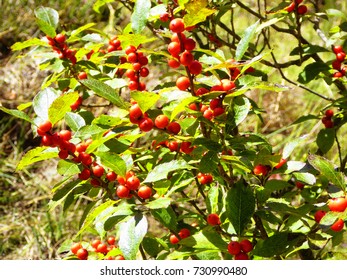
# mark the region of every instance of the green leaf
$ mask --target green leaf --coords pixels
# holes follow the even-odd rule
[[[4,112],[17,118],[22,119],[31,123],[34,124],[33,120],[28,115],[21,111],[13,109],[8,109],[4,107],[0,106],[0,110]]]
[[[345,182],[343,173],[335,171],[334,165],[325,158],[322,157],[317,155],[309,155],[308,160],[311,165],[323,175],[332,183],[343,190],[345,190]]]
[[[23,49],[26,48],[33,46],[47,46],[47,47],[49,46],[46,41],[45,43],[44,41],[37,38],[34,38],[27,40],[23,42],[18,42],[11,46],[11,50],[14,51],[18,51]]]
[[[83,225],[77,234],[76,234],[74,239],[84,232],[88,227],[92,225],[92,224],[99,215],[108,208],[113,207],[113,206],[115,203],[115,201],[110,200],[108,201],[107,201],[98,206],[88,213],[88,214],[85,220],[84,221]]]
[[[144,183],[155,182],[167,178],[168,173],[173,172],[171,171],[176,171],[184,169],[190,169],[194,168],[185,161],[183,160],[172,160],[172,161],[155,166],[154,169],[149,172],[145,180],[144,179]]]
[[[237,183],[233,188],[228,191],[226,199],[226,212],[227,216],[234,228],[237,234],[241,235],[244,230],[249,222],[254,212],[255,208],[255,198],[253,192],[251,188],[243,185],[242,183]]]
[[[177,221],[175,213],[170,206],[169,208],[164,209],[166,208],[153,209],[152,208],[151,213],[155,219],[156,219],[165,227],[175,232],[177,229]]]
[[[185,25],[186,26],[188,27],[193,26],[205,21],[207,17],[215,13],[216,11],[215,9],[203,8],[201,10],[201,8],[196,12],[188,12],[183,18]]]
[[[208,191],[206,203],[207,208],[209,213],[218,213],[218,209],[219,197],[220,192],[218,187],[211,187],[209,191]]]
[[[17,166],[16,171],[22,170],[23,168],[36,162],[42,161],[48,159],[53,158],[58,156],[58,152],[54,149],[49,148],[45,147],[37,147],[27,152],[21,159]]]
[[[123,50],[126,46],[132,45],[136,47],[137,47],[142,44],[148,43],[156,40],[156,38],[148,38],[147,36],[138,34],[121,34],[123,35],[118,35],[118,39],[121,41]]]
[[[132,16],[131,17],[131,22],[132,30],[133,30],[135,34],[139,34],[143,31],[146,26],[148,18],[150,14],[151,5],[151,1],[149,0],[137,0],[134,7]]]
[[[100,8],[107,4],[107,3],[111,3],[115,1],[113,0],[96,0],[96,1],[93,5],[93,10],[98,13],[100,13]]]
[[[283,150],[282,157],[282,158],[287,159],[296,148],[298,145],[302,145],[302,143],[307,137],[308,136],[303,136],[288,142],[285,146]]]
[[[67,112],[65,115],[65,119],[66,123],[71,129],[71,130],[75,132],[79,130],[81,128],[86,125],[84,118],[82,118],[79,114],[71,112]]]
[[[186,107],[190,104],[195,102],[197,99],[197,97],[192,97],[185,98],[181,100],[178,104],[176,104],[174,109],[171,114],[170,121],[171,121],[180,113],[184,111],[186,111]]]
[[[299,181],[309,185],[315,185],[316,183],[316,178],[313,174],[309,173],[301,172],[294,172],[293,175],[297,181]]]
[[[44,120],[48,120],[48,114],[49,108],[55,99],[59,97],[59,94],[52,88],[46,88],[38,93],[34,98],[33,101],[33,108],[36,114],[40,119]]]
[[[293,186],[286,181],[278,180],[268,180],[265,185],[265,189],[271,191],[271,192],[281,190],[290,187],[292,187]]]
[[[171,198],[165,197],[161,197],[155,200],[151,201],[147,204],[146,205],[147,208],[152,209],[168,208],[171,202]]]
[[[325,154],[331,149],[334,144],[335,140],[335,130],[331,128],[327,128],[325,129],[321,129],[317,136],[316,141],[317,144],[320,150]]]
[[[121,223],[119,229],[120,235],[118,244],[119,248],[122,252],[125,259],[130,260],[136,260],[136,255],[139,249],[139,247],[143,239],[147,232],[148,228],[148,223],[146,217],[139,213],[126,221]]]
[[[305,84],[315,79],[321,72],[327,71],[331,68],[325,63],[321,62],[315,62],[306,66],[303,71],[299,74],[298,81],[299,82]]]
[[[71,111],[71,109],[70,105],[71,105],[76,102],[76,101],[79,97],[79,96],[78,92],[74,92],[70,93],[61,95],[53,101],[48,110],[48,115],[49,119],[52,124],[53,125],[59,121],[64,118],[66,113]]]
[[[337,9],[327,9],[326,12],[328,16],[333,17],[338,17],[344,20],[346,20],[347,18],[346,14],[342,11]]]
[[[43,7],[41,7],[37,9],[36,8],[34,12],[37,19],[37,23],[41,31],[42,31],[46,34],[51,37],[55,37],[56,33],[56,29],[59,23],[59,15],[57,11],[51,8]]]
[[[218,155],[216,152],[210,151],[204,155],[201,159],[199,166],[199,168],[200,172],[205,173],[212,173],[215,169],[216,171],[219,161]]]
[[[257,21],[257,22],[247,28],[244,33],[239,43],[238,44],[235,54],[235,60],[239,60],[242,59],[243,56],[246,51],[247,51],[249,44],[254,37],[256,33],[256,31],[259,25],[259,21]]]
[[[158,94],[150,92],[146,92],[132,91],[130,95],[138,104],[142,112],[145,112],[153,106],[154,106],[159,99],[160,97]]]
[[[66,160],[60,160],[58,163],[57,170],[60,175],[65,176],[71,176],[79,173],[80,171],[79,167],[78,166],[75,162]]]
[[[123,101],[123,100],[118,94],[118,92],[108,85],[98,80],[90,78],[80,81],[83,85],[92,90],[99,96],[104,98],[114,104],[120,108],[125,109],[129,108],[128,107],[127,103]]]
[[[329,52],[328,49],[325,48],[317,45],[304,45],[302,47],[304,54],[315,54],[321,52]],[[294,55],[299,55],[300,53],[300,47],[297,47],[293,49],[290,54],[291,56]]]
[[[104,230],[108,231],[110,230],[117,224],[121,221],[130,216],[134,214],[133,207],[133,205],[126,203],[121,203],[116,207],[113,210],[107,214],[107,219],[104,223]]]
[[[101,163],[112,170],[117,174],[123,177],[125,177],[126,171],[126,164],[124,160],[117,154],[116,154],[109,152],[97,152],[96,154],[99,158],[100,156]]]
[[[67,42],[71,41],[69,40],[73,41],[76,36],[82,32],[88,29],[89,29],[95,25],[97,24],[95,23],[89,23],[87,24],[86,24],[76,29],[71,32],[71,36],[68,38]]]
[[[248,162],[244,162],[242,158],[237,156],[228,156],[222,155],[221,159],[229,164],[231,164],[234,169],[237,169],[245,172],[246,173],[250,173],[253,168],[253,166],[248,164],[246,163]]]
[[[233,103],[234,118],[235,126],[237,126],[245,120],[250,110],[251,106],[250,101],[245,97],[235,97]]]
[[[179,244],[196,249],[201,250],[201,249],[206,250],[212,250],[225,251],[227,250],[227,246],[226,242],[222,239],[221,235],[212,227],[207,227],[195,234],[186,238],[182,239],[179,243]]]
[[[152,257],[156,257],[164,248],[163,243],[162,245],[162,240],[158,238],[146,237],[143,240],[142,245],[146,253],[150,255]]]
[[[300,237],[300,234],[292,234],[285,232],[279,232],[281,233],[276,233],[267,239],[265,240],[259,240],[259,241],[252,252],[255,255],[263,257],[267,257],[270,258],[275,256],[280,255],[288,251],[298,242],[298,238]]]
[[[75,133],[75,137],[80,138],[87,139],[85,138],[90,138],[94,135],[102,134],[106,132],[108,130],[94,124],[91,125],[87,125],[82,127]]]
[[[192,145],[201,145],[205,147],[211,151],[218,152],[220,152],[222,149],[222,145],[217,142],[207,138],[202,137],[198,137],[200,138],[196,138],[193,142]]]

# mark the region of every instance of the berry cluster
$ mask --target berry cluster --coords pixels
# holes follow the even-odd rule
[[[187,154],[191,154],[196,147],[191,145],[193,144],[192,143],[188,141],[179,142],[174,140],[169,142],[168,140],[164,141],[163,141],[157,144],[155,142],[151,145],[157,149],[161,147],[161,146],[166,147],[172,152],[181,152]]]
[[[125,198],[127,199],[132,197],[132,191],[136,191],[138,196],[142,199],[147,199],[151,197],[152,195],[152,189],[148,186],[141,186],[141,183],[139,179],[135,174],[133,171],[128,171],[125,178],[122,177],[118,175],[117,180],[120,185],[119,185],[116,190],[116,194],[120,199]]]
[[[118,247],[115,245],[116,241],[116,240],[114,236],[109,236],[106,241],[107,242],[103,242],[99,239],[94,239],[90,244],[89,250],[88,252],[87,248],[83,248],[82,244],[78,242],[73,244],[70,249],[73,254],[77,256],[78,259],[83,260],[87,260],[89,255],[89,251],[92,252],[103,254],[105,256],[112,250]],[[114,257],[113,256],[105,257],[104,260],[125,260],[125,259],[122,255],[118,255]]]
[[[347,197],[340,197],[338,198],[333,198],[328,201],[328,206],[331,212],[343,212],[346,210],[347,206]],[[344,227],[344,222],[340,217],[335,223],[331,225],[330,229],[336,232],[337,232],[341,231]],[[323,210],[319,210],[315,213],[314,217],[316,222],[320,224],[321,219],[325,216],[327,212]]]
[[[182,239],[189,237],[191,235],[190,230],[186,228],[183,228],[179,231],[178,236],[175,234],[170,235],[169,240],[171,244],[176,244]]]
[[[54,38],[47,36],[46,37],[48,44],[52,46],[53,51],[57,53],[59,58],[62,59],[66,58],[70,60],[73,65],[76,64],[77,60],[75,54],[76,54],[76,50],[69,49],[69,48],[66,42],[66,37],[65,35],[60,33],[61,34],[57,34]]]
[[[334,123],[332,119],[333,115],[334,117],[334,113],[333,111],[329,109],[330,110],[326,110],[325,114],[322,118],[322,122],[326,128],[332,128],[334,127]]]
[[[148,63],[148,58],[134,46],[130,45],[131,46],[126,47],[125,52],[127,56],[126,58],[128,62],[132,64],[132,69],[128,69],[125,73],[125,74],[130,81],[129,80],[128,86],[130,90],[137,90],[142,91],[146,90],[146,86],[145,83],[140,81],[140,77],[146,77],[149,75],[149,71],[147,67],[145,67]]]
[[[341,78],[345,76],[347,72],[347,66],[344,66],[343,64],[345,60],[346,56],[346,54],[343,49],[342,46],[333,46],[332,49],[336,56],[336,60],[333,61],[332,64],[333,69],[337,70],[337,72],[333,73],[333,77],[336,78]]]
[[[227,247],[228,251],[231,255],[234,255],[234,259],[237,260],[248,260],[249,258],[248,253],[252,251],[253,250],[253,246],[251,242],[249,240],[245,239],[239,242],[237,241],[230,241]]]
[[[304,1],[302,0],[294,0],[289,6],[284,9],[289,13],[295,11],[300,15],[303,15],[307,13],[308,9],[306,5],[299,5]]]

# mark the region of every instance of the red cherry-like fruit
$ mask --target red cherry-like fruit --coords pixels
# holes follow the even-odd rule
[[[169,118],[165,115],[161,114],[163,115],[158,115],[155,120],[155,126],[160,129],[163,129],[167,127],[169,123]]]
[[[185,29],[185,27],[183,19],[179,18],[176,18],[172,20],[171,21],[169,25],[169,28],[172,32],[179,33],[183,32]]]
[[[119,198],[128,198],[130,194],[130,189],[123,185],[120,185],[117,187],[116,194]]]
[[[213,226],[221,224],[220,218],[219,218],[218,214],[214,213],[210,214],[207,217],[207,222],[208,224]]]
[[[141,186],[138,190],[138,196],[143,199],[147,199],[151,197],[152,195],[152,189],[150,187],[146,186]]]
[[[87,260],[88,258],[88,251],[86,249],[82,248],[78,250],[76,254],[77,257],[81,260]]]
[[[253,250],[253,246],[251,242],[247,239],[243,239],[245,240],[240,241],[241,251],[245,253],[251,252]]]
[[[178,237],[176,235],[172,234],[171,236],[170,234],[169,240],[171,244],[176,244],[180,241]]]
[[[234,258],[236,260],[249,260],[249,258],[247,254],[243,252],[239,252],[241,253],[236,254]]]
[[[190,81],[188,77],[182,76],[184,77],[179,77],[176,82],[176,86],[181,90],[183,91],[187,90],[190,86]]]
[[[154,124],[152,120],[153,119],[151,119],[147,117],[145,117],[140,120],[138,124],[140,129],[142,129],[140,130],[144,132],[148,132],[153,129]]]
[[[260,165],[255,166],[253,170],[253,173],[256,175],[262,176],[266,176],[269,170],[267,166],[259,164]]]
[[[111,182],[116,180],[117,178],[117,174],[113,171],[111,171],[106,174],[106,178]]]
[[[82,248],[82,247],[81,243],[74,243],[71,247],[70,249],[72,253],[76,255],[77,251]]]
[[[127,177],[126,183],[126,187],[130,189],[131,190],[137,190],[139,188],[140,184],[140,180],[136,176],[132,176],[128,178]]]
[[[316,222],[319,223],[320,223],[321,219],[326,215],[326,212],[322,210],[318,210],[315,214],[314,217]]]
[[[344,227],[344,221],[341,219],[339,219],[330,227],[333,231],[337,232],[341,231]]]
[[[338,212],[344,212],[347,207],[347,199],[344,197],[341,197],[337,198],[333,198],[328,201],[328,206],[331,211]]]
[[[175,135],[176,135],[180,132],[181,128],[180,124],[176,122],[172,121],[174,122],[172,122],[167,126],[167,130],[171,133]]]
[[[241,246],[239,242],[235,241],[230,241],[230,242],[227,247],[228,251],[231,255],[236,255],[240,253],[241,251]]]
[[[44,123],[39,124],[38,129],[39,129],[43,132],[47,132],[51,130],[52,128],[52,124],[51,122],[47,120],[48,121],[42,122]]]
[[[182,228],[179,232],[178,234],[181,239],[183,239],[189,237],[191,233],[190,234],[190,230],[186,228]]]

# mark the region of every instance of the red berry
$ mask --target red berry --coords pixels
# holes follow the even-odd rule
[[[85,72],[80,72],[78,75],[78,79],[83,80],[83,79],[87,79],[87,73]]]
[[[76,255],[78,250],[82,248],[82,247],[81,243],[74,243],[71,247],[70,249],[72,253]]]
[[[135,176],[136,175],[132,176],[128,178],[127,177],[126,183],[126,187],[130,189],[131,190],[137,190],[139,188],[140,184],[140,180]]]
[[[236,254],[234,258],[236,260],[248,260],[249,258],[247,254],[242,252],[241,252],[237,254]]]
[[[76,150],[78,153],[85,152],[88,146],[87,147],[86,143],[80,143],[76,145]]]
[[[342,219],[338,219],[331,227],[331,231],[332,230],[336,232],[338,232],[342,230],[344,226],[344,221]]]
[[[97,249],[98,245],[101,244],[101,240],[100,239],[96,239],[91,242],[91,246],[96,249]]]
[[[209,92],[209,90],[205,88],[200,88],[198,89],[197,89],[195,93],[197,97],[198,96],[203,95]]]
[[[208,224],[213,226],[218,225],[221,223],[218,214],[212,213],[213,214],[209,214],[207,217],[207,222]]]
[[[295,7],[295,3],[293,1],[290,5],[285,8],[286,11],[290,13],[290,12],[294,11]]]
[[[180,124],[174,121],[172,122],[167,126],[167,130],[171,133],[175,135],[176,135],[180,132],[181,128]]]
[[[52,146],[53,143],[51,135],[43,135],[41,140],[41,144],[44,146]]]
[[[116,180],[117,178],[117,174],[113,171],[111,171],[107,173],[106,176],[106,178],[109,179],[107,180],[111,182]]]
[[[229,80],[225,79],[224,79],[222,80],[221,81],[222,86],[223,90],[224,91],[229,91],[235,89],[236,85],[235,87],[235,83]]]
[[[128,85],[129,89],[132,90],[138,90],[139,86],[138,82],[136,81],[130,81]]]
[[[169,14],[166,12],[165,12],[161,14],[160,15],[159,17],[162,22],[167,22],[169,19]]]
[[[134,52],[132,52],[128,54],[127,59],[128,62],[133,63],[137,62],[137,54]]]
[[[176,235],[172,234],[171,236],[170,234],[169,240],[171,244],[176,244],[180,241],[178,237]]]
[[[51,130],[52,128],[52,124],[51,122],[47,120],[48,121],[42,122],[44,123],[39,124],[38,129],[39,129],[43,132],[47,132]]]
[[[96,165],[92,167],[93,174],[97,177],[101,177],[104,173],[105,170],[104,170],[103,166],[99,165]]]
[[[227,247],[228,251],[231,255],[236,255],[240,253],[241,251],[241,246],[239,242],[235,241],[230,241],[230,242]]]
[[[188,51],[184,51],[180,56],[180,63],[185,66],[190,66],[191,64],[194,60],[194,56]]]
[[[81,260],[87,260],[88,258],[88,251],[86,249],[82,248],[78,250],[76,254],[77,257]]]
[[[314,217],[316,222],[319,223],[320,223],[321,219],[326,215],[326,212],[322,210],[318,210],[315,214]]]
[[[182,142],[180,148],[180,150],[184,153],[189,154],[194,150],[194,146],[191,146],[191,142]]]
[[[333,69],[338,70],[342,69],[341,68],[341,62],[337,60],[336,60],[332,62],[332,65]]]
[[[83,99],[84,98],[80,97],[76,100],[76,102],[70,105],[71,110],[75,111],[76,110],[77,110],[82,103]]]
[[[253,246],[251,242],[247,239],[243,239],[245,240],[240,241],[241,251],[245,253],[247,253],[253,250]]]
[[[203,117],[209,120],[213,120],[212,119],[214,115],[212,110],[210,109],[208,109],[203,112]]]
[[[179,33],[181,34],[174,33],[171,38],[171,41],[174,42],[181,43],[181,39],[183,43],[184,41],[185,43],[186,37],[184,34],[185,33]]]
[[[136,48],[136,47],[131,45],[125,48],[125,52],[127,55],[131,53],[135,53],[137,49]]]
[[[149,69],[145,67],[144,67],[140,69],[140,76],[143,77],[147,77],[149,74]]]
[[[335,72],[334,74],[333,72],[333,77],[336,78],[342,78],[344,75],[340,72]]]
[[[174,68],[174,69],[179,67],[181,65],[179,61],[174,59],[170,59],[169,61],[168,59],[168,63],[169,67]]]
[[[70,140],[72,135],[71,131],[67,130],[61,130],[59,133],[59,137],[63,140],[65,141],[69,141]]]
[[[196,61],[194,61],[189,65],[189,69],[191,73],[191,74],[198,75],[202,72],[202,66],[200,62],[195,60]]]
[[[182,76],[184,77],[179,77],[176,82],[176,86],[181,90],[183,91],[187,90],[190,86],[190,81],[188,77]]]
[[[78,176],[80,180],[88,180],[90,177],[91,173],[89,169],[83,169],[79,174]]]
[[[253,170],[253,173],[256,175],[266,176],[269,170],[267,166],[259,164],[260,165],[255,166]]]
[[[184,40],[184,46],[185,50],[190,51],[194,49],[195,49],[196,45],[196,43],[192,38],[188,38]]]
[[[146,186],[142,186],[138,189],[138,193],[137,191],[139,197],[143,199],[147,199],[151,197],[152,195],[152,189],[150,187]]]
[[[176,42],[171,42],[168,46],[168,50],[171,55],[175,57],[179,55],[181,51],[181,48],[180,43]]]
[[[169,123],[170,120],[169,119],[167,116],[162,114],[163,115],[158,115],[155,120],[155,126],[160,129],[163,129],[167,127]]]
[[[304,184],[301,182],[297,181],[296,183],[296,187],[299,189],[303,189],[305,185],[306,184]]]
[[[334,122],[333,121],[328,119],[329,120],[326,120],[324,124],[326,128],[333,128],[334,126]]]
[[[114,245],[116,240],[114,236],[109,236],[107,239],[107,243],[110,245]]]
[[[332,48],[334,53],[337,54],[341,52],[343,52],[343,50],[342,46],[338,45],[339,46],[333,46],[333,48]]]
[[[190,230],[186,228],[182,228],[179,232],[178,234],[181,239],[182,239],[186,238],[190,236]]]
[[[213,113],[214,117],[216,117],[220,115],[224,114],[225,110],[225,109],[221,107],[218,107],[214,109]]]
[[[346,54],[346,53],[342,51],[342,52],[337,53],[336,56],[337,61],[342,62],[345,60]]]
[[[333,198],[328,201],[328,206],[331,211],[338,212],[344,212],[347,207],[347,199],[344,197],[341,197],[337,198]]]
[[[325,116],[328,118],[332,118],[334,115],[334,111],[330,109],[325,111]]]
[[[96,251],[100,253],[105,254],[107,253],[107,245],[105,243],[101,243],[97,246]]]
[[[141,119],[143,118],[143,114],[138,104],[133,104],[129,110],[129,117],[131,122],[135,124],[138,124]]]
[[[168,148],[169,148],[171,152],[177,152],[179,149],[179,145],[177,141],[173,141],[168,144]]]
[[[285,163],[286,165],[287,160],[282,158],[280,161],[275,167],[277,169],[281,168]]]
[[[64,159],[68,158],[69,154],[67,150],[60,150],[58,154],[58,155],[60,159]]]
[[[84,152],[80,152],[82,153],[79,153],[79,157],[82,163],[86,165],[91,165],[93,161],[93,160],[90,154]]]
[[[117,187],[116,194],[119,198],[128,198],[130,194],[130,188],[129,190],[126,186],[122,185],[120,185]]]
[[[152,130],[153,126],[154,126],[153,122],[150,118],[146,117],[140,120],[138,124],[140,129],[145,132],[150,132],[148,131]]]
[[[171,20],[170,25],[169,23],[169,27],[171,31],[176,33],[180,33],[184,31],[185,27],[183,20],[184,19],[178,18]]]
[[[297,13],[300,15],[305,15],[303,14],[307,13],[308,10],[306,5],[301,5],[297,7]]]
[[[66,41],[66,38],[64,34],[57,34],[54,39],[57,43],[62,44]]]

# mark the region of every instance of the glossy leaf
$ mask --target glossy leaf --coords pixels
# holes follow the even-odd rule
[[[46,88],[38,93],[34,98],[33,101],[33,108],[36,114],[40,119],[44,120],[48,120],[48,114],[49,108],[55,99],[59,97],[59,94],[52,88]]]
[[[123,176],[121,177],[125,177],[126,171],[126,164],[124,160],[118,155],[113,153],[107,152],[97,152],[96,155],[101,158],[100,159],[102,164],[107,167],[114,171],[117,174]]]
[[[139,249],[139,247],[143,239],[147,232],[148,228],[148,223],[146,217],[139,213],[126,221],[121,223],[119,229],[119,240],[118,244],[119,248],[122,252],[125,259],[130,260],[136,260],[136,255]]]
[[[156,219],[165,227],[173,231],[176,231],[177,229],[177,221],[175,213],[170,206],[169,208],[163,208],[153,209],[152,208],[151,213],[155,219]]]
[[[314,62],[314,63],[307,65],[304,69],[299,75],[298,80],[301,83],[306,84],[315,79],[321,72],[327,71],[331,68],[325,63],[321,62]]]
[[[238,44],[235,54],[235,60],[241,60],[244,54],[247,50],[250,43],[253,39],[256,33],[256,31],[259,25],[259,21],[257,21],[257,22],[248,27],[245,31],[239,43]]]
[[[45,7],[41,7],[37,9],[36,8],[34,12],[37,19],[37,23],[41,31],[53,38],[54,36],[55,38],[56,33],[55,31],[58,26],[59,22],[59,15],[57,11],[51,8]]]
[[[81,171],[80,170],[78,166],[75,162],[66,160],[60,160],[58,163],[57,170],[60,175],[65,176],[69,176],[77,174]]]
[[[202,157],[199,166],[199,171],[203,173],[212,173],[215,169],[216,171],[219,161],[219,160],[216,152],[210,151],[209,151]]]
[[[18,51],[23,49],[26,48],[34,46],[47,46],[47,47],[49,46],[46,41],[45,43],[44,41],[37,38],[34,38],[27,40],[23,42],[18,42],[11,46],[12,51]]]
[[[134,91],[132,92],[131,93],[131,98],[132,98],[136,101],[140,108],[142,112],[145,112],[153,106],[154,106],[159,99],[160,97],[159,95],[151,92],[146,92]]]
[[[134,8],[133,13],[131,17],[131,22],[132,28],[135,34],[139,34],[143,31],[146,26],[147,21],[150,14],[151,5],[151,1],[149,0],[136,0]]]
[[[34,124],[33,120],[25,113],[21,111],[13,109],[8,109],[4,107],[0,106],[0,110],[4,112],[17,118],[22,119],[31,123]]]
[[[78,92],[74,92],[70,93],[61,95],[53,101],[48,110],[48,115],[49,119],[52,124],[53,125],[64,118],[66,113],[71,111],[71,107],[69,106],[71,105],[76,102],[76,101],[79,97],[79,96]]]
[[[187,238],[183,239],[179,242],[179,244],[196,249],[213,250],[226,251],[227,249],[227,244],[222,238],[220,234],[216,232],[214,228],[210,227],[207,227],[195,234]]]
[[[317,136],[316,142],[321,152],[322,152],[325,154],[331,149],[334,144],[335,140],[335,130],[330,128],[331,129],[327,128],[328,129],[321,129]]]
[[[151,209],[155,209],[166,208],[170,205],[171,201],[171,198],[165,197],[161,197],[149,202],[146,206],[147,208]]]
[[[65,120],[67,124],[71,129],[71,130],[75,132],[79,130],[81,128],[86,125],[86,123],[83,117],[82,118],[79,114],[71,112],[67,112],[65,115]]]
[[[236,126],[237,126],[245,120],[251,108],[251,105],[247,97],[236,97],[233,102],[234,119],[235,125]]]

